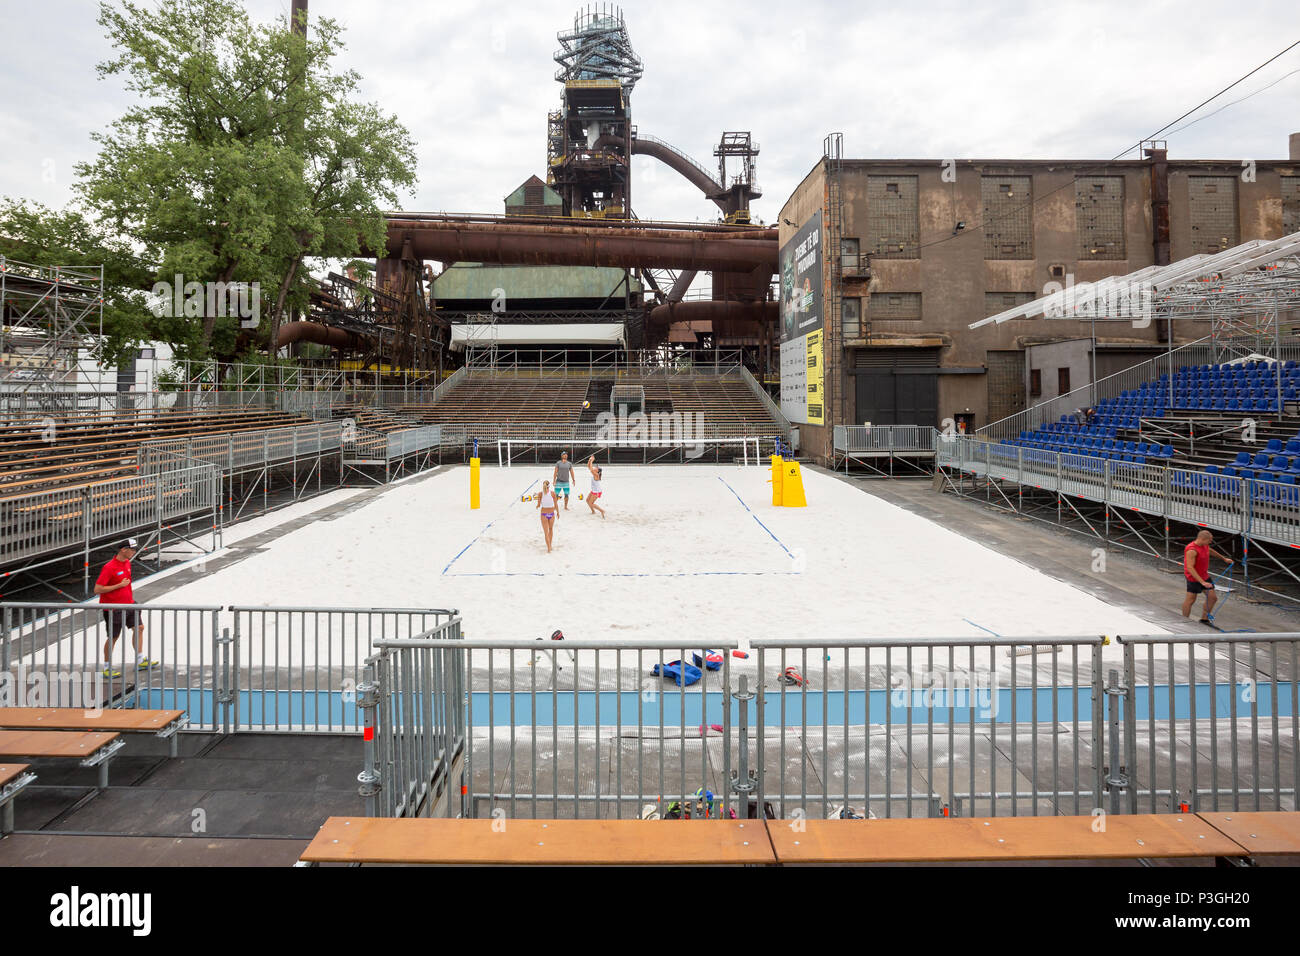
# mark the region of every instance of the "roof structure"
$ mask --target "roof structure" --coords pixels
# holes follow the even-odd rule
[[[1066,283],[1046,295],[970,324],[971,329],[1018,319],[1051,318],[1133,321],[1148,324],[1153,320],[1172,318],[1210,319],[1226,333],[1236,323],[1266,316],[1274,326],[1279,313],[1300,309],[1300,231],[1274,240],[1253,240],[1215,254],[1199,254],[1165,266],[1151,266],[1123,275],[1109,277],[1094,283]]]

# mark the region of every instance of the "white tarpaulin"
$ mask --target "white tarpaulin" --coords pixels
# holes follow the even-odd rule
[[[452,350],[463,350],[467,344],[486,347],[495,344],[501,346],[593,345],[602,346],[625,345],[623,323],[539,324],[534,325],[512,324],[485,325],[452,324],[451,346]]]

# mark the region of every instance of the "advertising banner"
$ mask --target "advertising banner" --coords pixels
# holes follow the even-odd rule
[[[824,425],[823,325],[822,214],[819,209],[780,250],[781,281],[781,342],[780,351],[782,412],[791,422]]]

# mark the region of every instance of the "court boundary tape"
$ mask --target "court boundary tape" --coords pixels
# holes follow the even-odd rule
[[[441,572],[441,576],[473,576],[468,574],[448,575],[450,567],[473,546],[491,526],[501,519],[511,507],[525,496],[540,479],[535,479],[495,517],[485,525],[475,537],[451,559]]]
[[[759,518],[725,479],[720,476],[716,476],[718,480],[724,484],[732,493],[740,503],[759,525],[782,549],[793,560],[795,560],[795,556],[784,544]]]

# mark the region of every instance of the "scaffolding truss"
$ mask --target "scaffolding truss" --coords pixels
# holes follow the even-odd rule
[[[102,266],[41,266],[0,257],[0,388],[7,392],[38,393],[75,392],[81,384],[81,360],[83,353],[94,349],[102,339],[103,323],[104,273]]]
[[[1094,283],[1069,284],[1047,295],[969,324],[971,329],[1018,319],[1055,318],[1130,322],[1145,326],[1154,321],[1192,319],[1212,321],[1212,339],[1227,361],[1251,352],[1276,355],[1281,314],[1300,310],[1300,232],[1272,240],[1252,240],[1219,253],[1196,255],[1166,266],[1152,266],[1124,275],[1108,277]]]

